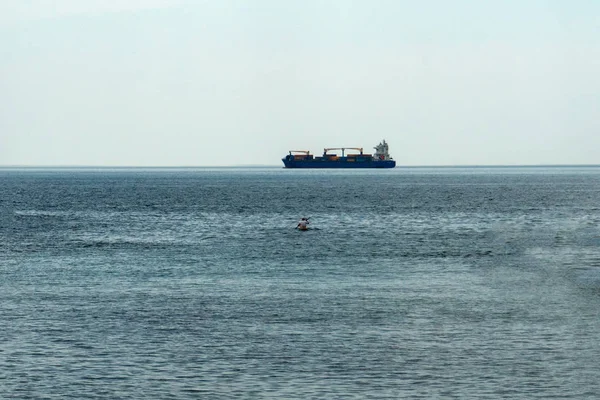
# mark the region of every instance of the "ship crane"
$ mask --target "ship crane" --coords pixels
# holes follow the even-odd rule
[[[363,153],[363,148],[349,147],[345,147],[347,148],[325,148],[324,151],[323,155],[326,156],[327,152],[331,150],[341,150],[342,152],[342,157],[344,157],[344,153],[346,149],[357,150],[361,153],[359,154],[362,155]]]
[[[305,150],[290,150],[289,152],[291,156],[292,154],[293,153],[302,153],[308,155],[310,154],[310,152]]]

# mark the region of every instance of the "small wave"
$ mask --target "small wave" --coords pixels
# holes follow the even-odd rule
[[[594,266],[596,267],[589,268],[579,271],[578,276],[577,274],[576,281],[578,286],[583,288],[594,289],[600,289],[600,266]]]
[[[65,216],[69,214],[69,212],[63,211],[56,211],[36,210],[15,210],[15,215],[22,216],[45,217],[58,217]]]

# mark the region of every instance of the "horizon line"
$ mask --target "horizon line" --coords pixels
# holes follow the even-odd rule
[[[49,169],[54,168],[61,169],[74,168],[91,169],[95,168],[102,169],[182,169],[207,168],[280,168],[285,169],[285,167],[273,164],[224,165],[167,165],[163,166],[159,165],[67,165],[21,165],[17,164],[11,165],[0,165],[0,169],[23,168],[23,169],[34,168],[45,168]],[[423,165],[398,165],[394,168],[538,168],[573,167],[600,167],[600,164],[458,164],[454,165],[446,164],[439,165],[429,164]]]

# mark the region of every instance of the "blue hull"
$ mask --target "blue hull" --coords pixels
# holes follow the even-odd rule
[[[344,159],[333,161],[305,160],[289,160],[284,158],[282,160],[286,168],[315,168],[328,169],[351,168],[355,169],[378,168],[393,168],[397,165],[394,160],[353,162],[349,162]]]

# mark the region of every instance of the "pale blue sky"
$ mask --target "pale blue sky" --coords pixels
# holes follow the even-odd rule
[[[119,165],[128,166],[281,165],[280,158],[291,149],[306,149],[318,153],[325,147],[371,147],[386,138],[392,155],[400,165],[600,164],[600,1],[511,1],[381,1],[294,1],[272,0],[237,1],[137,0],[5,0],[0,3],[0,165]]]

